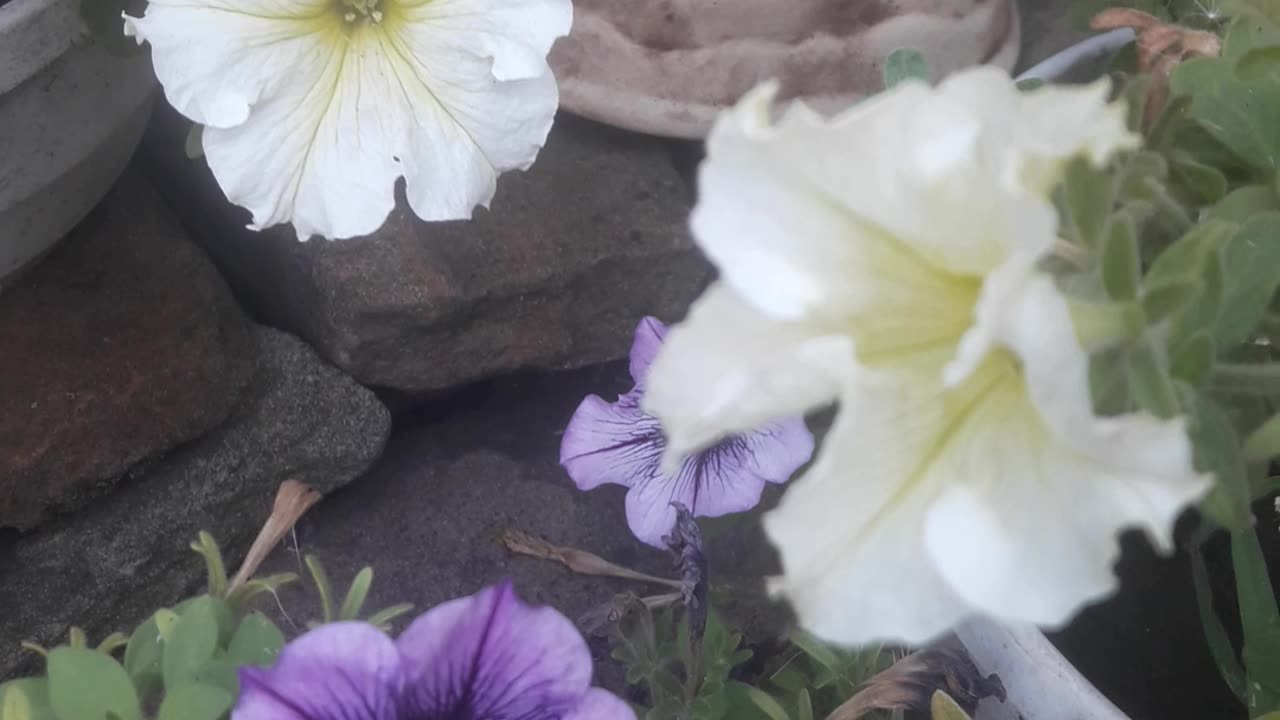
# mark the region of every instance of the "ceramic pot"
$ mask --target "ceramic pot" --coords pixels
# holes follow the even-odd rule
[[[1021,33],[1014,0],[659,0],[640,4],[626,0],[576,0],[573,31],[555,45],[549,58],[560,85],[562,106],[575,113],[623,128],[660,135],[696,139],[706,135],[716,115],[761,81],[778,79],[781,99],[801,98],[817,108],[832,112],[883,88],[883,60],[896,48],[914,48],[924,55],[935,77],[974,64],[992,64],[1011,70],[1017,59]]]
[[[139,142],[147,117],[155,81],[146,54],[126,59],[112,56],[91,40],[79,14],[80,0],[12,0],[0,6],[0,282],[44,254],[92,209],[119,176]]]

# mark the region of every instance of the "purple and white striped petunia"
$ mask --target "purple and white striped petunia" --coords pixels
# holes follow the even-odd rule
[[[750,433],[732,436],[707,449],[684,459],[675,473],[664,472],[663,458],[667,443],[658,420],[640,409],[649,367],[668,329],[660,321],[646,316],[637,327],[630,355],[630,371],[635,387],[611,405],[595,394],[584,399],[567,426],[561,443],[560,462],[579,489],[590,490],[607,483],[627,486],[626,515],[632,532],[641,542],[663,549],[663,538],[674,526],[677,514],[671,502],[683,503],[695,516],[711,517],[749,510],[758,504],[766,483],[783,483],[811,458],[815,441],[800,417],[771,422]]]
[[[445,603],[418,617],[395,642],[367,622],[341,622],[318,627],[286,645],[272,669],[246,668],[240,669],[241,692],[231,720],[635,720],[634,711],[616,696],[591,686],[592,660],[586,643],[572,623],[554,609],[530,607],[521,601],[507,582],[472,595]]]

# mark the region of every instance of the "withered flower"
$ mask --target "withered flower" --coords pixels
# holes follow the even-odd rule
[[[996,674],[983,676],[962,648],[936,647],[915,652],[905,657],[886,670],[869,679],[852,698],[834,711],[826,720],[856,720],[871,712],[879,710],[928,710],[934,692],[941,690],[949,696],[967,713],[972,715],[983,698],[994,697],[1003,703],[1007,698],[1006,690]]]

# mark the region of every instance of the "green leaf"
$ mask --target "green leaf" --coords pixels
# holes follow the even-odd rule
[[[1280,265],[1280,212],[1267,212],[1254,217],[1244,224],[1225,245],[1222,257],[1224,274],[1228,281],[1224,288],[1223,303],[1218,307],[1213,327],[1213,334],[1216,345],[1223,349],[1232,348],[1250,335],[1261,320],[1280,283],[1280,272],[1275,271]]]
[[[1192,96],[1191,116],[1211,135],[1229,149],[1242,161],[1257,170],[1273,173],[1280,168],[1280,93],[1273,82],[1265,80],[1247,80],[1237,77],[1230,59],[1197,58],[1179,64],[1170,75],[1173,92]]]
[[[0,688],[0,720],[32,720],[31,705],[23,689],[18,686]]]
[[[949,696],[941,690],[936,690],[931,698],[930,709],[932,720],[971,720],[967,713]]]
[[[154,614],[153,619],[156,625],[158,634],[162,641],[166,641],[170,639],[179,619],[179,614],[172,609],[162,608]]]
[[[1252,520],[1249,505],[1249,483],[1242,460],[1238,438],[1228,416],[1211,398],[1201,396],[1195,404],[1195,412],[1190,434],[1195,454],[1195,467],[1199,472],[1212,473],[1215,478],[1214,486],[1208,497],[1202,502],[1201,509],[1219,525],[1233,529],[1243,529],[1251,526]]]
[[[1215,351],[1213,339],[1208,333],[1202,331],[1193,335],[1180,345],[1173,353],[1170,364],[1170,373],[1173,378],[1183,381],[1193,387],[1200,387],[1208,380],[1213,370]]]
[[[1129,218],[1117,215],[1109,224],[1102,251],[1101,266],[1102,280],[1104,288],[1111,299],[1121,301],[1133,300],[1137,298],[1141,275],[1141,265],[1135,227]]]
[[[1206,205],[1217,203],[1224,198],[1228,190],[1228,181],[1224,173],[1216,167],[1199,161],[1185,151],[1178,150],[1172,155],[1171,170],[1173,176],[1192,192],[1201,204]]]
[[[1206,211],[1204,220],[1218,220],[1241,224],[1258,214],[1271,210],[1280,210],[1280,196],[1273,187],[1258,185],[1250,185],[1235,189]]]
[[[1143,289],[1142,307],[1145,320],[1150,325],[1155,325],[1167,318],[1175,315],[1193,303],[1202,292],[1202,283],[1197,279],[1181,279],[1148,286]]]
[[[167,694],[159,709],[157,720],[217,720],[230,710],[234,702],[234,698],[222,688],[194,684],[185,686],[172,693]]]
[[[355,577],[344,599],[338,615],[338,620],[353,620],[357,619],[367,597],[373,578],[373,571],[371,567],[365,567]]]
[[[333,622],[334,618],[333,597],[332,585],[324,568],[319,559],[313,555],[305,555],[304,562],[310,573],[320,601],[322,614],[322,622],[326,623]]]
[[[49,702],[47,679],[42,677],[18,679],[0,684],[0,720],[58,720]]]
[[[1150,336],[1138,340],[1130,350],[1126,376],[1129,389],[1138,407],[1160,418],[1172,418],[1180,413],[1178,399],[1171,380],[1167,362],[1163,355],[1162,350]]]
[[[808,692],[806,689],[801,689],[797,694],[797,711],[795,716],[796,720],[814,720],[814,713],[812,701]]]
[[[206,662],[195,674],[194,684],[221,688],[233,697],[239,696],[238,668],[224,657],[218,656]]]
[[[1087,159],[1077,158],[1067,164],[1064,174],[1063,192],[1066,208],[1066,217],[1078,243],[1084,247],[1096,249],[1102,247],[1107,220],[1115,201],[1115,181],[1110,174],[1093,166]]]
[[[220,549],[211,534],[202,530],[198,535],[198,539],[191,544],[190,548],[205,558],[207,574],[207,593],[214,598],[225,598],[227,590],[228,579]]]
[[[1245,668],[1250,679],[1280,692],[1280,610],[1257,535],[1251,528],[1231,533],[1232,556],[1245,648]],[[1261,643],[1265,643],[1266,652],[1262,652]],[[1254,647],[1250,653],[1251,643]]]
[[[885,88],[889,89],[905,81],[912,80],[918,80],[928,82],[928,67],[922,54],[916,50],[907,48],[900,48],[891,52],[885,62],[883,77]]]
[[[1268,461],[1280,455],[1280,413],[1271,417],[1247,437],[1243,446],[1242,455],[1246,463],[1259,463]]]
[[[135,629],[126,646],[123,663],[137,690],[141,694],[145,692],[149,684],[160,678],[160,660],[162,652],[159,630],[154,616]]]
[[[219,620],[214,598],[202,595],[184,609],[167,641],[163,644],[161,666],[165,690],[168,694],[196,681],[199,669],[214,656],[219,644]]]
[[[135,689],[126,672],[114,659],[91,650],[63,647],[50,651],[47,668],[50,704],[59,720],[110,720],[113,715],[120,720],[139,720],[141,713]]]
[[[757,710],[770,720],[791,720],[786,711],[773,697],[758,689],[744,683],[735,681],[726,684],[726,693],[730,696],[731,700],[736,699],[740,706],[752,707]]]
[[[1089,370],[1090,391],[1095,412],[1103,416],[1111,416],[1128,412],[1133,409],[1132,397],[1129,389],[1127,376],[1128,362],[1128,353],[1126,348],[1118,347],[1094,354],[1090,359]]]
[[[227,649],[227,660],[237,666],[247,665],[266,666],[273,664],[285,641],[283,634],[266,616],[259,612],[254,612],[243,619],[234,634]]]
[[[367,620],[368,623],[377,627],[388,633],[392,621],[412,611],[414,607],[412,604],[398,604],[384,609],[373,614]]]
[[[833,650],[816,637],[806,632],[798,630],[789,635],[790,642],[802,651],[810,658],[821,666],[834,674],[838,674],[841,666],[839,658]]]
[[[1035,90],[1046,85],[1046,81],[1041,78],[1026,78],[1015,82],[1016,88],[1021,91],[1027,92]]]
[[[1202,544],[1208,532],[1201,533],[1201,537],[1192,542],[1188,552],[1191,562],[1193,583],[1200,621],[1212,657],[1219,670],[1220,675],[1231,690],[1244,702],[1246,695],[1246,683],[1244,671],[1236,657],[1235,652],[1225,628],[1214,609],[1212,590],[1208,572],[1203,555]]]
[[[97,651],[104,654],[111,655],[117,650],[127,645],[128,639],[123,633],[117,632],[113,632],[98,643]]]
[[[276,594],[282,586],[298,581],[298,576],[294,573],[286,572],[249,580],[228,593],[226,602],[231,612],[238,615],[242,613],[250,601],[260,594],[265,593]]]

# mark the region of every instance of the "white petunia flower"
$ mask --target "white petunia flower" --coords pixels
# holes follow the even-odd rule
[[[292,221],[300,240],[316,235],[337,239],[368,234],[380,227],[393,207],[395,182],[403,175],[410,207],[424,220],[468,219],[476,205],[488,205],[501,172],[530,167],[549,132],[558,103],[558,90],[545,58],[554,40],[570,30],[571,0],[151,0],[142,18],[125,17],[125,32],[151,44],[155,70],[170,103],[185,116],[204,126],[203,146],[208,163],[228,199],[251,210],[254,230]]]
[[[985,68],[956,74],[936,88],[904,84],[829,121],[796,104],[773,124],[770,87],[754,92],[720,120],[710,137],[692,224],[697,241],[719,268],[721,279],[670,334],[651,372],[645,409],[660,418],[676,452],[689,452],[728,434],[839,400],[841,410],[815,464],[766,519],[766,531],[780,551],[784,573],[774,586],[793,603],[804,626],[832,642],[925,641],[972,613],[1054,626],[1112,588],[1117,531],[1137,525],[1167,546],[1176,513],[1206,492],[1210,480],[1195,473],[1183,422],[1138,414],[1108,419],[1093,415],[1087,379],[1088,357],[1076,336],[1064,297],[1037,266],[1056,243],[1057,217],[1046,196],[1067,160],[1082,154],[1099,163],[1137,141],[1125,128],[1123,108],[1106,102],[1107,84],[1021,93],[1001,71]]]

